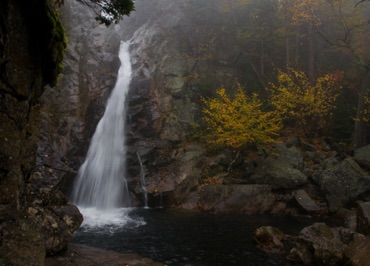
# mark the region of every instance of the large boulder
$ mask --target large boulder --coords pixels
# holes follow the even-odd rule
[[[215,185],[210,184],[199,186],[195,191],[190,193],[187,198],[183,200],[181,207],[185,208],[194,209],[219,213],[233,213],[256,214],[270,212],[275,202],[275,197],[271,191],[271,186],[267,185]]]
[[[314,181],[318,184],[323,193],[324,193],[329,206],[330,211],[334,212],[346,204],[355,199],[360,195],[365,192],[370,190],[370,177],[352,158],[347,158],[332,168],[328,169],[324,171],[320,174],[314,177]]]
[[[368,236],[364,238],[361,237],[352,242],[348,245],[344,251],[344,260],[343,265],[360,266],[368,266],[370,261],[370,236]]]
[[[72,237],[74,231],[78,229],[82,222],[83,218],[76,206],[72,205],[63,205],[61,206],[50,206],[46,208],[38,207],[30,207],[28,210],[28,215],[32,220],[36,222],[37,226],[42,229],[41,231],[43,236],[46,253],[50,255],[58,252],[66,248],[69,242]]]
[[[353,158],[357,163],[363,167],[370,169],[370,145],[366,145],[368,146],[364,146],[355,150],[354,149],[354,154]]]
[[[276,157],[280,160],[286,162],[293,167],[299,170],[302,170],[304,165],[304,160],[302,152],[295,146],[287,147],[286,144],[280,143],[276,144],[275,145],[274,153],[276,153]]]
[[[303,229],[299,234],[296,245],[290,252],[288,256],[289,260],[307,265],[343,265],[346,258],[344,254],[348,246],[355,241],[359,241],[365,237],[362,235],[341,227],[331,228],[323,223],[316,223]]]
[[[277,159],[269,157],[263,161],[259,164],[255,172],[251,177],[254,182],[258,184],[266,184],[271,185],[272,189],[290,189],[298,187],[303,185],[308,182],[307,177],[299,170],[294,167],[283,159]]]
[[[44,234],[40,228],[33,219],[26,218],[22,218],[15,222],[2,223],[1,237],[2,245],[0,245],[0,265],[24,265],[37,266],[44,265],[44,261],[46,254]]]
[[[309,196],[305,190],[296,190],[294,194],[294,198],[299,205],[305,212],[310,213],[318,213],[320,212],[320,208],[314,200]]]
[[[268,253],[281,253],[285,252],[285,247],[283,242],[286,238],[285,234],[277,228],[276,227],[268,226],[262,226],[264,227],[260,227],[255,230],[253,235],[253,239],[257,246],[262,250]]]

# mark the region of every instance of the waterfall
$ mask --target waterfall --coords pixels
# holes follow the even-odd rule
[[[131,66],[129,50],[129,42],[121,42],[119,56],[121,63],[116,84],[109,98],[105,112],[98,125],[91,141],[89,149],[85,160],[80,168],[74,184],[71,198],[73,203],[81,207],[93,207],[102,210],[107,210],[122,207],[130,207],[127,182],[125,178],[125,166],[126,156],[125,137],[126,109],[125,104],[131,77]]]
[[[144,197],[144,207],[147,208],[148,208],[148,195],[146,187],[146,184],[145,173],[142,161],[140,156],[139,153],[136,153],[137,155],[140,167],[140,181],[141,187],[143,191]]]

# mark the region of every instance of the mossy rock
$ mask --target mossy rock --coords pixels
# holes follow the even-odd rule
[[[58,10],[52,8],[48,6],[47,8],[48,28],[50,28],[49,38],[47,40],[47,46],[50,58],[49,62],[50,72],[48,76],[47,83],[52,87],[57,84],[58,78],[61,73],[64,69],[63,62],[65,50],[67,46],[68,40],[63,26],[61,22]]]

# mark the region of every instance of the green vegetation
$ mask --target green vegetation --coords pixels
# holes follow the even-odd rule
[[[48,42],[47,47],[50,53],[50,72],[49,85],[52,87],[56,85],[58,80],[59,75],[63,72],[64,68],[63,61],[64,57],[64,53],[68,43],[68,40],[64,29],[60,19],[58,10],[53,9],[49,8],[47,15],[49,27],[50,31],[48,37]]]
[[[103,24],[107,26],[111,25],[113,23],[117,23],[121,20],[123,16],[128,16],[134,9],[134,0],[107,0],[109,1],[101,0],[76,0],[79,2],[86,5],[93,10],[96,15],[96,20]]]

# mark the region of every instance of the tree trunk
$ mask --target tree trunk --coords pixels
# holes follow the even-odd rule
[[[260,74],[262,78],[264,77],[265,73],[264,65],[265,61],[265,54],[264,43],[262,39],[261,44],[261,48],[260,63]]]
[[[366,141],[367,125],[368,124],[363,118],[365,107],[366,107],[365,98],[368,93],[370,89],[370,67],[367,67],[366,70],[364,81],[362,85],[359,93],[359,97],[357,106],[356,117],[354,132],[353,147],[355,149],[363,146],[366,145]]]
[[[299,54],[300,38],[298,32],[295,32],[295,52],[294,65],[295,63],[294,67],[298,67],[299,63]]]
[[[286,37],[286,66],[289,67],[290,67],[290,42],[289,37]]]
[[[309,37],[309,46],[308,57],[309,55],[308,75],[309,81],[311,85],[315,85],[315,69],[314,50],[314,40],[313,31],[313,27],[312,23],[310,23],[309,28],[308,39]]]

